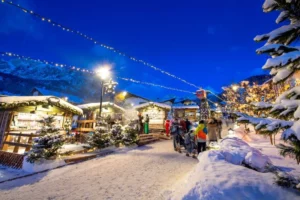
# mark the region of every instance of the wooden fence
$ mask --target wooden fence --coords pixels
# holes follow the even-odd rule
[[[16,154],[17,153],[12,153],[8,152],[0,151],[0,164],[2,165],[16,169],[21,169],[22,167],[24,155]]]

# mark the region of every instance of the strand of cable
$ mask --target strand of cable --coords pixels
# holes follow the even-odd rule
[[[17,54],[9,52],[0,52],[1,57],[2,56],[15,57],[19,59],[30,60],[34,61],[35,62],[39,62],[51,65],[58,67],[64,68],[68,68],[70,70],[78,71],[93,74],[97,72],[83,68],[78,67],[73,65],[74,66],[59,63],[55,62],[53,62],[41,59],[35,59],[30,57]]]
[[[173,88],[157,84],[146,82],[132,79],[130,78],[118,77],[116,78],[122,80],[127,81],[138,84],[147,85],[151,86],[158,87],[165,89],[176,91],[182,92],[186,93],[195,94],[195,92],[191,92],[186,90],[176,89],[178,88]]]
[[[19,9],[28,14],[30,14],[34,16],[35,17],[39,18],[44,22],[46,22],[52,24],[52,25],[57,27],[64,31],[70,32],[78,35],[84,38],[85,39],[89,40],[95,44],[114,52],[122,56],[129,58],[129,59],[142,64],[162,73],[176,79],[189,85],[199,89],[200,87],[181,78],[177,76],[155,66],[145,61],[129,55],[111,46],[109,46],[100,42],[92,37],[89,36],[81,32],[63,25],[57,22],[53,21],[49,18],[43,16],[31,10],[27,9],[23,7],[18,4],[16,4],[11,1],[5,0],[1,0],[2,2],[15,7]]]
[[[46,60],[38,59],[34,59],[30,57],[23,56],[18,54],[7,52],[0,52],[0,55],[4,56],[15,57],[21,59],[27,60],[31,60],[33,61],[47,64],[62,68],[67,68],[70,70],[72,70],[87,73],[96,74],[96,72],[87,69],[69,65],[52,62],[50,62]],[[173,88],[165,86],[152,83],[139,81],[129,78],[116,77],[119,79],[127,81],[130,81],[137,84],[141,84],[146,85],[158,87],[170,90],[195,94],[192,92],[175,88]]]
[[[225,102],[227,102],[227,101],[223,99],[211,91],[209,90],[205,90],[210,93],[221,100]]]

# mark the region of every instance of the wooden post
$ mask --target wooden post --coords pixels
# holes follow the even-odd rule
[[[19,149],[19,145],[15,145],[13,152],[16,153],[18,153]],[[18,137],[17,143],[20,144],[21,138],[22,131],[21,133],[20,131],[20,135]]]

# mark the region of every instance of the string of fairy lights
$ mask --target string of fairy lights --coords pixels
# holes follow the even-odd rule
[[[136,80],[129,78],[117,77],[117,79],[122,79],[120,80],[128,81],[133,83],[147,85],[157,87],[163,88],[165,89],[177,91],[186,93],[195,94],[195,92],[191,92],[186,90],[176,89],[178,88],[173,88],[157,84],[147,82]]]
[[[142,64],[153,69],[162,73],[178,80],[198,89],[200,88],[200,87],[181,78],[171,73],[157,67],[145,61],[129,55],[111,46],[104,44],[100,42],[94,38],[81,32],[74,29],[66,26],[54,21],[47,17],[45,17],[35,12],[24,7],[19,4],[14,3],[11,1],[5,0],[1,0],[1,2],[15,7],[21,10],[25,13],[29,14],[40,19],[42,20],[40,21],[46,22],[53,25],[54,26],[59,28],[64,31],[68,32],[73,33],[81,37],[94,43],[95,44],[107,49],[122,56],[129,58],[129,59]]]
[[[34,59],[30,57],[17,54],[9,52],[0,52],[1,57],[2,56],[15,57],[19,59],[30,60],[35,61],[33,62],[38,62],[47,64],[62,68],[67,68],[70,70],[93,74],[97,74],[97,72],[89,70],[88,69],[75,66],[68,65],[54,62],[52,62],[42,59]],[[137,84],[147,85],[151,86],[158,87],[165,89],[181,92],[190,93],[190,94],[194,94],[194,92],[186,91],[188,90],[183,90],[176,88],[169,87],[157,84],[146,82],[136,80],[129,78],[117,77],[118,79],[131,82]]]
[[[86,39],[91,41],[95,44],[112,51],[122,56],[127,57],[131,60],[142,64],[162,73],[171,77],[179,80],[185,83],[198,89],[201,88],[169,72],[163,70],[149,63],[132,56],[130,56],[127,54],[113,47],[106,45],[91,37],[81,32],[63,25],[57,22],[53,21],[49,18],[43,16],[31,10],[27,9],[22,6],[18,4],[13,3],[12,1],[2,0],[0,1],[2,2],[15,7],[22,10],[24,12],[28,14],[30,14],[40,19],[41,19],[41,21],[49,23],[59,28],[64,31],[70,32],[78,35]],[[81,68],[79,67],[62,64],[53,62],[45,61],[47,60],[34,59],[16,54],[13,54],[8,52],[4,52],[5,55],[9,56],[11,55],[18,58],[34,60],[40,62],[44,62],[44,63],[53,65],[59,67],[65,67],[74,70],[89,73],[95,73],[95,72],[88,69]],[[135,83],[137,83],[155,86],[159,87],[159,85],[135,80]],[[205,90],[216,97],[221,100],[226,102],[227,101],[221,98],[216,94],[209,90]],[[193,92],[177,89],[175,90],[178,91],[185,92],[189,93]],[[170,89],[170,87],[162,86],[166,89]],[[127,79],[130,80],[134,80],[132,79]],[[175,89],[174,87],[172,90]],[[124,80],[128,78],[123,79]]]
[[[19,59],[30,60],[36,62],[40,62],[42,63],[51,65],[62,68],[67,68],[67,69],[81,72],[93,74],[96,74],[96,72],[91,70],[73,65],[68,65],[56,62],[49,61],[42,59],[36,59],[26,56],[25,56],[10,52],[0,52],[1,57],[2,56],[15,57]],[[157,84],[141,81],[135,80],[130,78],[116,77],[119,79],[126,81],[132,82],[136,84],[148,85],[151,86],[158,87],[170,90],[182,92],[186,93],[195,94],[194,92],[189,91],[176,88],[169,87]],[[205,90],[208,92],[222,100],[226,102],[226,101],[219,97],[215,94],[209,90]]]

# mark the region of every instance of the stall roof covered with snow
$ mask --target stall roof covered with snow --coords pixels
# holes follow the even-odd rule
[[[19,108],[30,106],[36,107],[39,106],[55,106],[59,108],[67,111],[71,113],[80,115],[83,114],[83,113],[82,109],[78,107],[71,104],[64,100],[54,96],[8,96],[6,97],[0,97],[0,111],[3,110],[13,110]]]
[[[170,105],[156,102],[149,102],[141,104],[133,107],[138,110],[141,109],[151,106],[151,107],[153,106],[157,106],[157,107],[169,110],[171,110],[171,106]]]
[[[65,99],[67,98],[68,101],[72,103],[77,104],[83,103],[83,101],[80,97],[73,95],[60,92],[49,90],[44,88],[34,87],[31,92],[33,96],[54,96]]]
[[[84,110],[96,110],[100,108],[100,104],[99,102],[97,103],[91,103],[78,105],[78,107]],[[103,102],[102,105],[103,108],[110,107],[116,109],[120,111],[125,112],[125,109],[113,103],[109,102]]]

